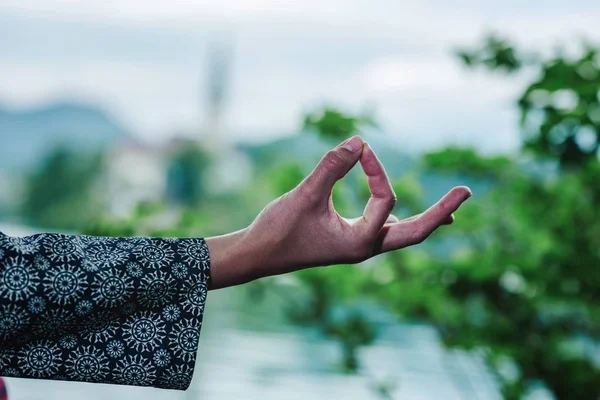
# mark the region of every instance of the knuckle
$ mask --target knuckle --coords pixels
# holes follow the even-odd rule
[[[386,205],[391,209],[393,209],[397,203],[397,197],[392,191],[392,194],[387,198],[386,199]]]
[[[332,169],[338,169],[344,165],[345,164],[345,160],[343,156],[338,152],[334,150],[330,150],[324,155],[323,160],[326,166]]]
[[[310,187],[310,185],[298,185],[293,191],[301,203],[306,204],[306,203],[311,204],[315,202],[318,198],[317,191]]]

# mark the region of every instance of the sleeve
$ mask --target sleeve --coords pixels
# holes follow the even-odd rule
[[[204,308],[208,290],[210,262],[207,245],[203,238],[154,238],[142,237],[120,238],[57,234],[40,234],[23,237],[10,237],[0,233],[0,376],[108,383],[184,390],[189,387],[193,375]]]

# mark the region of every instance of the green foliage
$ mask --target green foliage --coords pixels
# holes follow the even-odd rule
[[[36,169],[27,178],[25,184],[25,198],[23,202],[21,213],[28,222],[33,225],[55,229],[79,229],[98,217],[102,204],[93,191],[98,182],[102,160],[99,154],[81,154],[64,147],[58,147],[49,153]]]
[[[472,148],[462,148],[450,147],[437,151],[428,153],[423,156],[423,161],[427,169],[440,173],[445,173],[449,171],[453,173],[480,178],[495,178],[501,176],[511,165],[510,160],[503,156],[498,156],[486,158],[481,156]]]
[[[562,166],[579,166],[596,157],[599,146],[600,130],[600,55],[596,49],[588,49],[582,56],[574,60],[561,55],[542,64],[539,79],[531,84],[525,91],[519,101],[522,122],[525,126],[525,147],[535,153],[542,155],[556,156]]]
[[[306,115],[304,121],[304,128],[310,131],[314,131],[322,138],[332,141],[341,141],[353,135],[358,133],[361,127],[376,126],[372,117],[367,115],[361,116],[351,116],[333,108],[325,108],[316,112]]]
[[[528,56],[521,55],[508,40],[489,36],[480,47],[469,51],[463,50],[458,53],[464,64],[470,67],[482,66],[490,70],[500,70],[515,72],[526,66],[537,73],[538,78],[527,86],[518,100],[524,137],[523,144],[524,149],[539,156],[557,160],[562,167],[578,167],[595,158],[600,146],[600,53],[597,46],[584,42],[582,53],[578,57],[569,56],[560,51],[548,60],[536,54]]]
[[[510,41],[495,34],[489,34],[484,39],[482,45],[474,49],[460,49],[456,51],[456,54],[466,66],[472,67],[483,66],[490,69],[499,70],[510,73],[517,71],[523,66],[523,56],[517,53]]]

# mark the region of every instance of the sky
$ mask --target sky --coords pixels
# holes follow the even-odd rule
[[[581,36],[600,41],[600,7],[593,1],[458,0],[451,2],[440,0],[226,0],[214,1],[172,0],[166,3],[135,0],[74,1],[70,0],[1,0],[0,5],[0,105],[22,109],[55,101],[72,100],[97,104],[111,111],[139,138],[153,142],[164,141],[178,132],[199,133],[206,120],[208,45],[224,38],[232,50],[223,119],[224,131],[235,140],[253,142],[270,140],[299,130],[303,113],[328,104],[352,112],[373,108],[383,130],[406,150],[432,149],[447,145],[472,145],[489,152],[507,152],[518,148],[517,115],[513,103],[528,76],[511,79],[463,69],[451,53],[456,46],[474,45],[486,32],[500,32],[528,49],[550,51],[555,44],[573,48]]]

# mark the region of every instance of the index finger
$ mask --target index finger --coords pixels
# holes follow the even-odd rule
[[[388,218],[396,203],[396,197],[391,184],[384,168],[380,161],[369,145],[365,142],[362,154],[359,160],[362,168],[368,180],[368,184],[371,196],[366,205],[363,215],[363,220],[366,227],[371,233],[376,234],[382,227]]]

